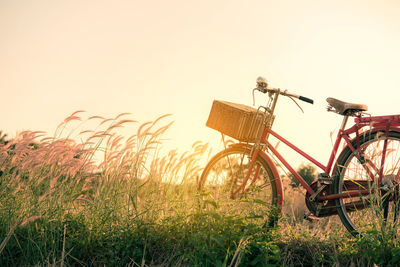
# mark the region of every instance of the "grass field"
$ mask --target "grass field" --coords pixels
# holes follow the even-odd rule
[[[198,178],[202,171],[204,159],[209,157],[210,150],[206,144],[201,142],[194,143],[191,150],[182,154],[172,151],[161,157],[159,152],[162,146],[162,137],[169,126],[168,119],[163,116],[152,122],[140,124],[135,134],[127,138],[118,135],[118,128],[135,121],[125,119],[126,113],[110,119],[95,116],[82,121],[77,111],[61,123],[53,137],[48,137],[40,132],[23,132],[8,142],[3,138],[0,147],[0,266],[52,265],[59,266],[249,266],[383,266],[398,265],[400,261],[400,246],[397,238],[386,238],[377,233],[366,238],[352,238],[336,218],[326,218],[311,222],[301,219],[305,211],[304,193],[289,186],[285,179],[286,196],[284,213],[277,226],[271,229],[260,229],[248,222],[244,217],[231,215],[224,207],[200,194],[197,189]],[[82,129],[82,125],[89,124],[95,121],[94,130]]]

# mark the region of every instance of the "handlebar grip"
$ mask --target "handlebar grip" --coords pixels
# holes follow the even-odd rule
[[[299,95],[299,99],[303,101],[308,103],[312,104],[315,102],[313,100],[306,97],[300,96]]]

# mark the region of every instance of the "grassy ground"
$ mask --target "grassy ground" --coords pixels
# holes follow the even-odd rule
[[[61,266],[125,266],[280,266],[375,266],[399,265],[400,259],[400,246],[396,239],[384,238],[377,233],[366,238],[352,238],[334,217],[312,222],[301,219],[305,211],[303,193],[287,186],[285,209],[279,225],[272,229],[259,229],[240,216],[233,216],[217,203],[205,200],[197,191],[197,181],[202,167],[199,162],[210,153],[207,145],[200,142],[194,143],[192,150],[179,156],[174,150],[164,157],[158,156],[162,136],[169,126],[162,117],[155,121],[139,125],[136,133],[127,139],[117,135],[117,129],[132,121],[124,119],[124,114],[112,119],[93,117],[88,121],[99,121],[93,132],[72,126],[81,119],[74,113],[60,125],[54,137],[48,138],[37,132],[23,132],[13,140],[0,144],[0,169],[2,173],[0,183],[0,266],[52,265]],[[102,160],[95,160],[100,152]]]

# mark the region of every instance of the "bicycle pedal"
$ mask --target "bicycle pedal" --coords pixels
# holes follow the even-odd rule
[[[320,220],[321,219],[315,216],[312,213],[308,212],[310,213],[305,213],[303,217],[303,219],[308,221],[311,222],[316,222]]]

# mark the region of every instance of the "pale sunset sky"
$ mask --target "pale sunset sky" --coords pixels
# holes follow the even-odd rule
[[[165,146],[187,150],[196,139],[215,144],[221,135],[205,126],[212,101],[217,99],[252,105],[251,91],[258,76],[265,76],[272,87],[278,87],[314,99],[314,106],[301,102],[304,114],[288,99],[280,98],[274,129],[326,165],[331,147],[330,133],[340,127],[341,116],[326,112],[326,97],[333,97],[346,101],[369,105],[369,113],[376,115],[400,114],[400,1],[304,0],[221,1],[215,0],[193,1],[189,0],[149,1],[124,0],[106,1],[0,0],[0,50],[1,130],[11,137],[23,130],[42,130],[52,134],[59,123],[75,110],[86,110],[88,115],[111,117],[123,112],[133,113],[130,118],[143,122],[156,119],[160,115],[172,112],[175,123],[168,132]],[[263,96],[258,93],[257,103],[262,104]],[[295,167],[300,161],[294,158],[292,162]]]

